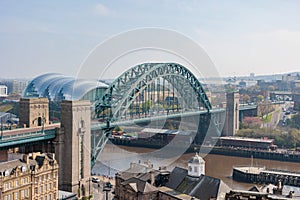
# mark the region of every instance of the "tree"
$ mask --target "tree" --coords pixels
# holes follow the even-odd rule
[[[257,95],[257,100],[258,102],[262,102],[264,98],[264,96],[262,95]]]
[[[242,100],[245,102],[249,102],[250,100],[250,96],[248,94],[244,94],[246,95],[243,95]]]
[[[245,117],[243,120],[244,128],[259,128],[261,125],[261,119],[260,119],[256,117]]]
[[[276,88],[272,85],[268,86],[268,88],[269,91],[274,91],[275,89]]]
[[[288,132],[287,141],[289,141],[288,147],[291,147],[296,148],[296,147],[300,140],[299,134],[297,130],[296,129],[292,129]]]
[[[289,121],[290,126],[293,128],[298,128],[296,129],[300,130],[300,113],[297,114],[292,116],[290,120]]]
[[[146,101],[140,105],[140,107],[144,113],[149,112],[150,108],[152,108],[153,104],[152,101],[148,100]]]

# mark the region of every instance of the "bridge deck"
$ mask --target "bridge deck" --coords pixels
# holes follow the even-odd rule
[[[56,128],[60,128],[60,123],[56,124],[54,124],[45,126],[44,128],[40,127],[28,128],[23,128],[11,130],[7,130],[2,132],[0,140],[0,148],[7,148],[24,144],[29,143],[36,142],[53,139],[56,137]]]
[[[131,119],[118,122],[113,122],[109,125],[111,126],[115,126],[116,125],[120,126],[124,125],[128,125],[136,123],[141,123],[149,121],[153,121],[164,120],[168,118],[175,118],[192,116],[197,115],[202,115],[207,113],[207,110],[202,110],[198,111],[192,111],[181,113],[174,113],[167,115],[163,115],[155,116],[144,118]],[[97,130],[107,127],[106,122],[93,122],[91,126],[91,130]],[[225,112],[225,109],[213,109],[209,111],[212,113],[212,114]]]

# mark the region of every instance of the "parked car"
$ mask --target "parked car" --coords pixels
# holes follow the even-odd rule
[[[111,188],[114,186],[109,182],[105,182],[104,187]]]
[[[100,183],[100,182],[99,178],[95,177],[92,177],[92,182],[96,183]]]

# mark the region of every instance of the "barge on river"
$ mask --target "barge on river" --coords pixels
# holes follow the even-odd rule
[[[239,166],[233,168],[233,172],[232,176],[233,180],[250,183],[267,184],[276,184],[276,185],[280,182],[285,185],[300,187],[300,173],[298,172],[294,172],[279,170],[271,169],[267,169],[263,166]]]

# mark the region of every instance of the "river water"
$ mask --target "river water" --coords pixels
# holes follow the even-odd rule
[[[154,163],[154,167],[162,166],[166,166],[170,170],[176,166],[180,167],[187,168],[187,163],[190,158],[194,155],[194,153],[184,154],[177,159],[176,158],[170,159],[157,158],[157,157],[151,159],[147,158],[147,153],[156,150],[145,148],[141,148],[110,145],[106,145],[106,146],[101,155],[101,159],[95,166],[92,170],[94,174],[105,175],[113,177],[116,172],[124,170],[130,167],[130,162],[146,161],[146,159],[153,163]],[[300,163],[285,162],[275,161],[274,160],[256,159],[246,158],[229,156],[217,155],[210,154],[206,155],[202,155],[206,163],[206,175],[221,179],[230,187],[234,189],[248,189],[255,184],[242,183],[234,181],[231,177],[232,173],[232,168],[235,166],[244,165],[251,165],[251,161],[254,166],[265,166],[269,169],[277,169],[282,170],[295,171],[300,172]]]

